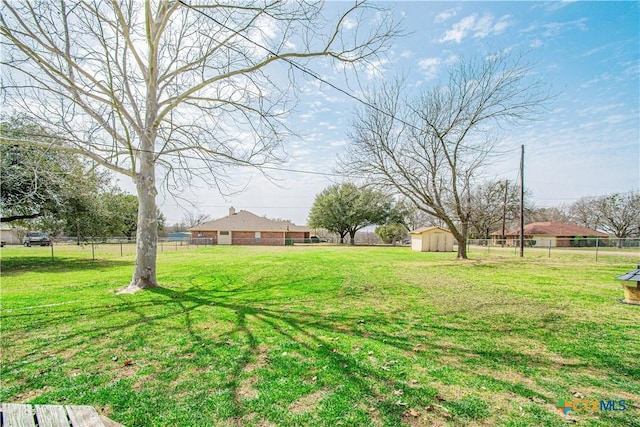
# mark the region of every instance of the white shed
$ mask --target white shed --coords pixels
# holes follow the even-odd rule
[[[430,252],[452,252],[454,239],[453,235],[449,230],[439,227],[423,227],[410,232],[411,238],[411,247],[413,251]]]
[[[0,240],[6,244],[21,244],[21,240],[17,232],[18,231],[16,228],[12,228],[6,224],[2,224],[0,227]]]

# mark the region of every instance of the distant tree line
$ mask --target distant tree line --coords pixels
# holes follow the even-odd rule
[[[349,243],[354,245],[356,232],[366,227],[376,225],[375,232],[383,243],[393,243],[408,239],[408,231],[427,226],[438,226],[447,228],[447,224],[437,217],[426,214],[405,198],[398,198],[370,186],[360,186],[349,182],[330,186],[317,195],[309,215],[309,226],[324,229],[338,235],[341,243],[349,236]],[[595,197],[584,197],[569,205],[556,207],[537,207],[529,201],[532,196],[525,190],[525,219],[526,223],[551,221],[580,225],[609,234],[618,238],[640,237],[640,192],[616,193]],[[518,226],[520,214],[520,186],[504,181],[495,180],[484,182],[472,188],[470,193],[468,237],[472,239],[490,239],[493,232],[508,231]]]

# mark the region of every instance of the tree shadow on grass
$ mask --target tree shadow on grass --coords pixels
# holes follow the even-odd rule
[[[39,340],[36,332],[24,357],[11,361],[3,360],[5,372],[21,371],[25,364],[46,366],[52,355],[70,353],[69,359],[89,350],[102,339],[124,335],[150,341],[164,332],[183,341],[176,349],[179,354],[192,354],[194,358],[181,358],[175,382],[190,381],[183,376],[202,369],[198,358],[210,358],[216,367],[225,367],[226,377],[215,386],[230,393],[210,397],[212,408],[231,407],[229,411],[207,408],[213,418],[232,420],[241,426],[245,418],[267,406],[276,408],[259,414],[273,423],[283,414],[303,424],[311,415],[289,415],[289,405],[306,390],[330,389],[332,393],[351,400],[350,409],[376,422],[392,425],[401,423],[408,409],[419,409],[437,402],[434,384],[411,384],[412,365],[421,362],[438,364],[436,353],[489,362],[493,370],[497,360],[515,369],[553,369],[553,362],[546,357],[494,350],[454,348],[437,341],[425,339],[425,331],[441,337],[448,329],[438,324],[430,325],[426,317],[418,330],[402,313],[368,313],[343,310],[324,315],[311,309],[319,306],[340,307],[341,299],[335,289],[317,288],[304,292],[305,298],[294,298],[295,294],[261,296],[254,285],[233,283],[232,293],[227,282],[177,291],[170,288],[155,288],[137,295],[112,295],[107,302],[97,302],[91,305],[72,304],[47,311],[22,311],[5,314],[19,324],[31,324],[25,334],[49,328],[58,334],[49,340]],[[248,375],[257,375],[256,388],[275,382],[267,378],[273,374],[287,381],[307,384],[297,390],[289,390],[271,397],[246,398],[240,391]],[[112,405],[117,419],[126,424],[137,425],[142,419],[141,413],[152,409],[141,403],[141,408],[131,409],[105,397],[93,397],[89,394],[82,403]],[[327,366],[326,376],[334,380],[313,380],[311,372],[303,378],[285,378],[297,375],[293,368],[313,368]],[[496,334],[488,325],[485,330],[476,325],[458,325],[454,333]],[[254,373],[248,373],[248,366],[261,357],[268,357],[275,367],[265,366]],[[287,343],[306,360],[290,358],[275,343]],[[539,393],[525,386],[512,387],[514,392],[525,397],[540,397]],[[354,347],[367,346],[386,349],[386,354],[370,356]],[[227,327],[218,333],[206,329],[207,319],[225,323]],[[637,369],[622,365],[611,367],[619,373],[637,375]],[[422,356],[413,350],[420,343],[430,356]],[[472,376],[474,365],[455,367]],[[288,363],[292,367],[290,372],[275,365]],[[213,361],[218,354],[230,356],[223,361]],[[160,363],[153,360],[146,360],[141,363]],[[46,393],[35,400],[48,398]],[[291,287],[296,284],[289,283],[281,287]],[[164,384],[169,393],[172,386]],[[339,381],[343,388],[335,387]]]
[[[53,260],[49,257],[35,256],[4,258],[0,261],[0,267],[3,276],[14,277],[26,273],[33,273],[46,274],[77,271],[100,269],[106,269],[123,266],[132,265],[131,261],[121,260],[100,260],[82,259],[67,257],[61,257],[55,256]]]

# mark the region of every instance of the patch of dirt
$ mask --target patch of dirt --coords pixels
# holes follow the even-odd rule
[[[256,423],[256,419],[259,416],[253,412],[240,417],[236,417],[231,419],[224,422],[223,426],[234,427],[242,427],[246,425],[254,425],[258,427],[277,427],[277,425],[272,423],[269,421],[261,419]]]
[[[591,386],[587,387],[581,386],[576,386],[571,389],[571,394],[573,394],[576,399],[580,398],[601,400],[599,399],[608,399],[617,400],[622,399],[636,403],[640,402],[640,395],[618,390],[614,393],[609,390],[598,387]],[[579,393],[579,395],[586,397],[579,397],[575,396],[575,393]]]
[[[314,411],[327,394],[329,390],[322,389],[310,394],[301,397],[290,405],[289,404],[289,409],[292,413],[297,414]]]
[[[259,391],[255,388],[255,384],[258,382],[258,377],[254,375],[242,380],[238,386],[235,393],[235,400],[237,401],[242,399],[246,400],[250,400],[255,398],[259,395]],[[243,373],[251,373],[259,369],[267,366],[267,345],[262,344],[256,348],[256,360],[250,363],[246,364],[242,370]]]
[[[442,427],[449,426],[448,418],[446,418],[442,415],[434,412],[428,413],[422,413],[422,411],[416,411],[414,412],[420,415],[415,416],[407,410],[403,416],[403,422],[410,426],[417,427]]]
[[[583,364],[579,359],[575,358],[566,358],[560,355],[553,353],[548,353],[548,357],[554,365],[558,365],[564,367],[578,367]]]
[[[145,368],[148,368],[149,365],[154,368],[150,373],[142,375],[138,375],[135,382],[131,386],[134,391],[140,391],[147,385],[152,381],[156,381],[156,376],[160,370],[159,365],[156,361],[145,361]]]
[[[256,348],[257,352],[256,361],[249,363],[244,367],[243,372],[251,372],[263,367],[267,366],[267,349],[266,345],[262,344]]]
[[[45,388],[32,390],[32,389],[17,393],[12,397],[12,401],[21,402],[28,402],[36,398],[47,391],[50,387],[48,386],[43,387]]]
[[[236,399],[243,399],[250,400],[255,398],[259,395],[259,391],[254,387],[257,382],[257,377],[253,376],[242,381],[239,385],[236,390]]]
[[[544,388],[540,386],[531,378],[515,370],[504,367],[500,370],[492,370],[484,368],[480,368],[476,370],[477,374],[484,375],[495,379],[513,384],[522,384],[533,391],[548,397],[549,399],[553,400],[554,396],[550,396],[548,392]]]
[[[363,404],[358,405],[360,408],[368,413],[370,417],[372,426],[380,427],[384,425],[379,412],[375,407],[367,407]]]

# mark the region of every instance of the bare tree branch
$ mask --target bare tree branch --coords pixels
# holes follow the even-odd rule
[[[472,188],[486,167],[493,153],[499,127],[538,118],[549,98],[543,90],[542,82],[531,77],[529,66],[523,65],[521,57],[500,54],[490,56],[482,60],[461,61],[458,67],[451,70],[448,83],[431,88],[414,98],[409,98],[405,93],[402,82],[384,84],[371,93],[364,108],[359,111],[353,123],[347,157],[341,164],[344,170],[361,175],[371,182],[401,194],[426,213],[444,222],[458,241],[458,258],[466,258],[466,242],[472,210]]]
[[[236,165],[258,168],[284,160],[284,140],[291,132],[284,120],[295,105],[295,73],[309,71],[304,67],[314,58],[364,65],[386,50],[399,31],[391,16],[373,21],[369,33],[343,25],[348,18],[363,18],[383,9],[359,0],[331,20],[323,12],[324,4],[312,2],[252,1],[221,4],[213,1],[190,5],[188,1],[164,0],[138,0],[20,1],[2,0],[0,20],[5,111],[24,116],[43,127],[48,134],[63,136],[51,142],[51,148],[82,154],[111,169],[132,177],[137,187],[139,206],[136,265],[130,290],[156,285],[155,272],[157,232],[156,202],[157,176],[168,191],[177,193],[185,185],[195,185],[193,178],[223,190],[231,188],[230,169]],[[1,143],[39,143],[26,137],[20,142],[4,138]]]

